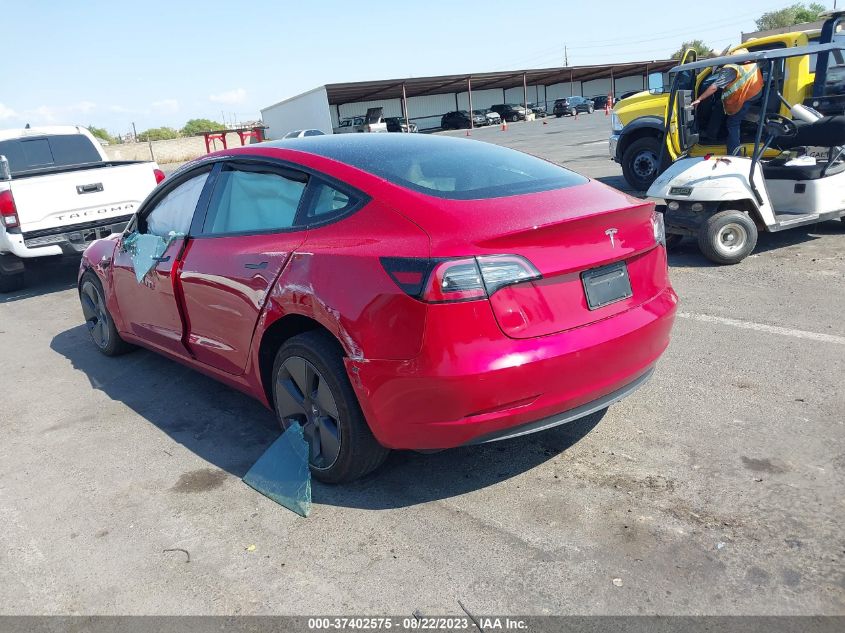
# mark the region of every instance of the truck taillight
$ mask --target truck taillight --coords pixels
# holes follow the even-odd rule
[[[15,202],[11,191],[6,190],[4,191],[0,191],[0,219],[5,227],[8,228],[19,227],[19,222]]]
[[[161,170],[156,168],[155,170],[154,168],[154,174],[156,181],[157,184],[159,184],[166,178],[165,173]]]
[[[538,270],[524,258],[516,255],[494,255],[475,257],[435,260],[412,258],[382,258],[382,263],[388,273],[402,290],[414,297],[431,303],[457,302],[487,298],[504,286],[542,278]]]

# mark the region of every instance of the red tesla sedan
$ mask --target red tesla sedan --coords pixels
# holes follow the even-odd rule
[[[362,134],[294,139],[219,152],[192,162],[163,182],[140,207],[123,235],[93,242],[83,256],[78,283],[83,313],[94,343],[106,355],[117,355],[138,344],[186,364],[256,398],[275,411],[282,426],[301,423],[309,445],[313,476],[328,482],[349,481],[378,467],[390,449],[441,449],[507,438],[546,429],[600,411],[635,390],[648,378],[669,341],[677,300],[668,278],[662,219],[652,205],[528,154],[473,140],[423,135]],[[138,243],[157,238],[161,247],[139,271]]]

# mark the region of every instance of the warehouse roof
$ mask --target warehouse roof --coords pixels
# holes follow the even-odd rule
[[[402,97],[403,84],[407,97],[422,96],[447,92],[461,92],[466,90],[468,78],[473,90],[514,88],[523,85],[523,74],[528,85],[549,85],[571,81],[585,81],[613,77],[617,78],[653,72],[664,72],[678,63],[668,59],[642,62],[534,69],[407,78],[327,84],[325,87],[330,105]]]

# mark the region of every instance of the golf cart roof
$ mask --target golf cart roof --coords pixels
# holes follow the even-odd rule
[[[809,55],[835,50],[845,50],[845,45],[838,43],[830,43],[805,46],[767,50],[709,58],[676,66],[670,69],[670,73],[720,66],[727,64],[740,64],[767,60],[787,58]]]

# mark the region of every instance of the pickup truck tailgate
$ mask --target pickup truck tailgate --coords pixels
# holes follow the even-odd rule
[[[155,163],[114,164],[106,163],[90,168],[54,173],[48,173],[13,179],[11,185],[22,233],[54,229],[60,232],[63,228],[85,223],[100,222],[105,224],[112,219],[131,215],[157,184],[154,171]]]

